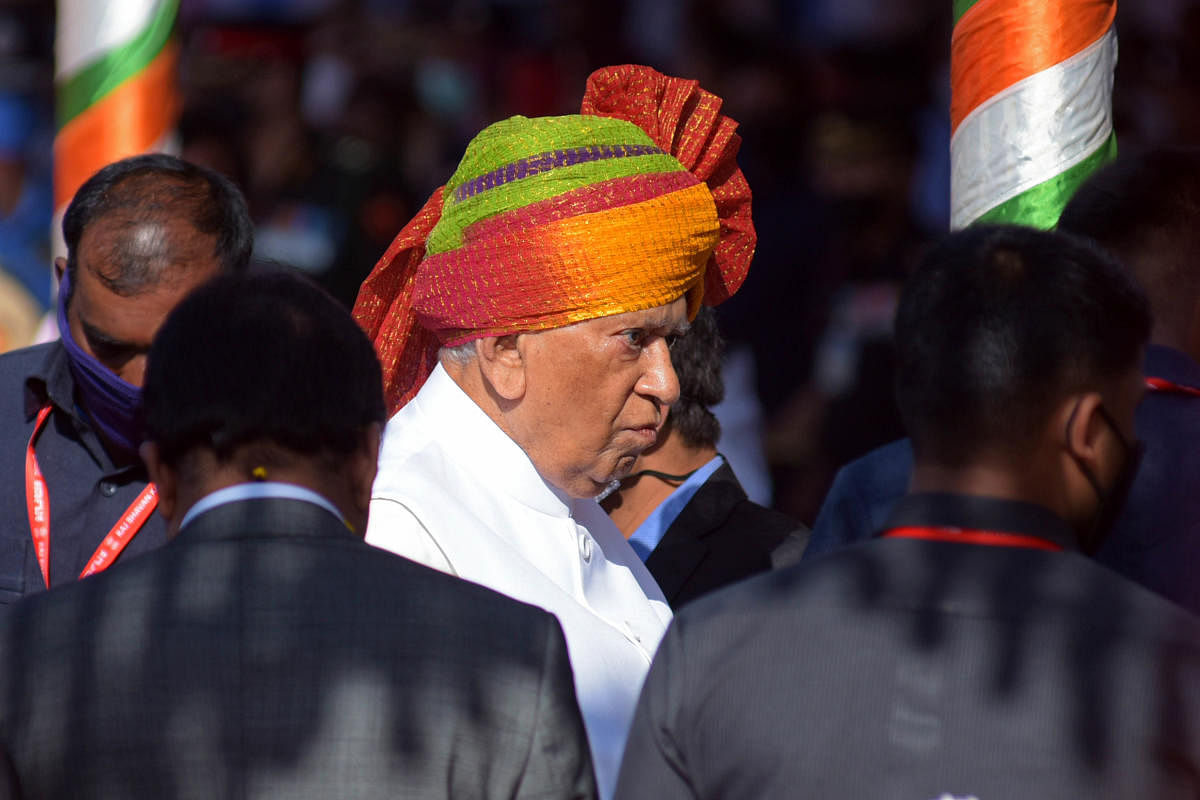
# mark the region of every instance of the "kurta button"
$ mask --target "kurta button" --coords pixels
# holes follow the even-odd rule
[[[113,497],[117,492],[118,488],[116,484],[110,481],[102,481],[99,485],[100,492],[106,497]]]
[[[585,562],[590,562],[592,555],[593,547],[592,542],[589,536],[585,534],[580,534],[579,541],[580,552],[582,557]]]

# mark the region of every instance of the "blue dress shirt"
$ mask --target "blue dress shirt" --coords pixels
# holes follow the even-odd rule
[[[697,470],[658,505],[629,538],[629,543],[644,563],[664,536],[668,529],[699,489],[724,462],[722,455],[718,455]]]

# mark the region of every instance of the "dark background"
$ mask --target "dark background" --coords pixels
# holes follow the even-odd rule
[[[891,400],[889,326],[897,288],[928,242],[946,229],[948,214],[948,64],[951,4],[890,0],[627,0],[184,0],[178,27],[184,112],[178,129],[182,156],[218,168],[244,187],[258,227],[258,258],[287,263],[312,275],[347,304],[392,237],[452,171],[468,139],[487,123],[518,113],[530,116],[576,112],[587,75],[598,66],[634,61],[690,78],[725,98],[725,112],[740,122],[744,141],[740,159],[753,191],[760,250],[743,291],[720,310],[721,323],[735,350],[753,354],[777,506],[810,522],[837,466],[900,433]],[[54,5],[46,0],[0,1],[0,238],[24,235],[25,248],[0,246],[0,268],[33,277],[26,304],[49,306],[49,174],[52,133]],[[1193,0],[1124,3],[1117,14],[1121,53],[1114,103],[1120,148],[1200,142],[1200,6]]]

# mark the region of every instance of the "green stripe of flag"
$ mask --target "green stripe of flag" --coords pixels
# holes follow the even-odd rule
[[[954,24],[957,24],[960,19],[978,0],[953,0],[953,18]]]
[[[58,85],[56,101],[57,122],[59,129],[120,85],[142,70],[161,53],[171,34],[181,0],[163,0],[147,26],[130,42],[105,54]]]
[[[1048,230],[1055,226],[1063,209],[1079,186],[1098,169],[1116,157],[1117,147],[1115,131],[1098,149],[1076,165],[982,214],[971,224],[1020,224]]]

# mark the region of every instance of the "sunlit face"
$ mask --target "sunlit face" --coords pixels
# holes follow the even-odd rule
[[[523,447],[544,479],[575,497],[594,497],[612,480],[629,474],[639,454],[654,444],[672,403],[679,398],[679,385],[670,359],[669,344],[687,329],[686,302],[683,297],[668,305],[601,318],[557,329],[522,336],[527,390],[513,419],[512,437]]]
[[[193,289],[216,275],[221,270],[215,255],[213,237],[200,234],[185,221],[173,220],[165,223],[147,222],[133,228],[102,219],[88,226],[83,233],[76,251],[76,266],[67,316],[72,336],[78,345],[127,382],[141,387],[144,377],[146,355],[153,338],[168,313]],[[104,277],[117,274],[113,261],[122,236],[125,240],[126,250],[165,260],[167,265],[159,282],[126,297],[114,292]]]

